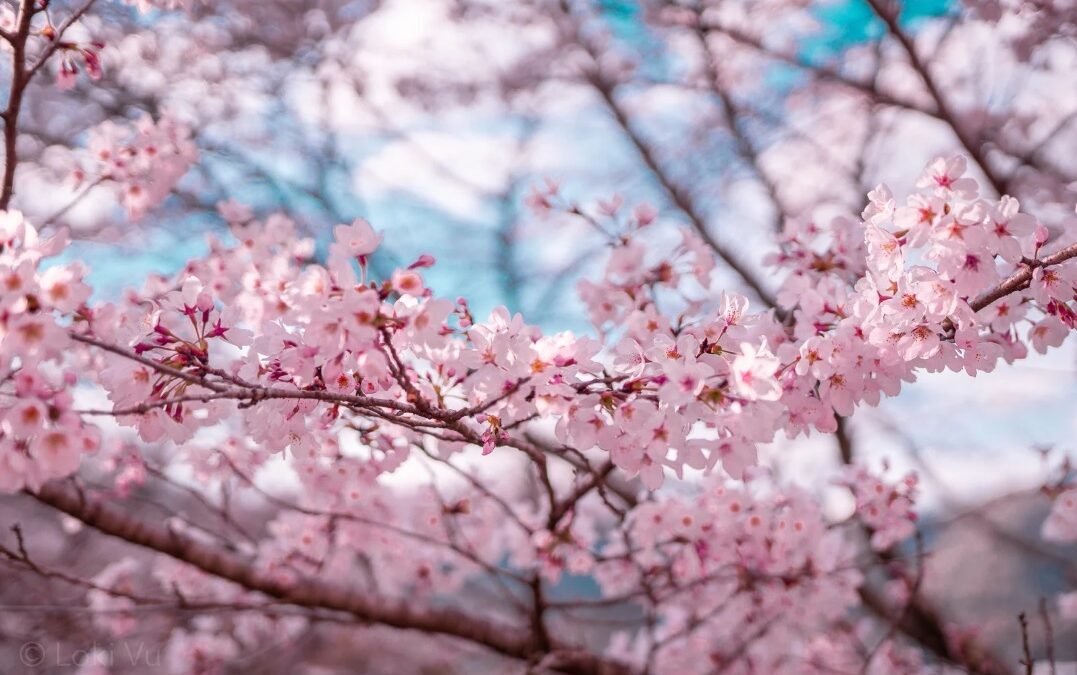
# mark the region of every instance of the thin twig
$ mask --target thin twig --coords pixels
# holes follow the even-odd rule
[[[1034,667],[1029,645],[1028,624],[1025,613],[1021,612],[1018,616],[1021,631],[1022,645],[1024,657],[1019,663],[1024,666],[1026,675],[1034,675]]]

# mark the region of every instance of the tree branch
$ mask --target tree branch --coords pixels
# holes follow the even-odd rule
[[[865,0],[873,11],[885,24],[889,33],[895,38],[907,56],[910,64],[923,81],[937,109],[939,119],[945,122],[951,129],[959,142],[979,166],[997,194],[1001,196],[1009,192],[1006,182],[997,175],[987,161],[981,146],[969,133],[960,121],[956,112],[944,96],[926,64],[918,54],[911,39],[900,26],[898,22],[898,11],[892,11],[883,5],[883,0]]]
[[[995,288],[984,293],[970,303],[970,307],[975,311],[979,311],[996,301],[1008,295],[1028,287],[1035,269],[1057,265],[1077,257],[1077,244],[1073,244],[1043,258],[1037,259],[1024,259],[1022,268],[1013,274]]]
[[[295,606],[344,612],[360,620],[397,628],[453,637],[484,646],[495,652],[514,659],[529,660],[542,655],[535,636],[528,631],[483,620],[453,609],[417,606],[413,603],[364,593],[327,580],[303,579],[290,584],[258,571],[244,560],[164,527],[143,522],[97,499],[83,497],[65,484],[50,483],[29,494],[39,501],[64,513],[103,533],[168,556],[191,565],[206,573]],[[627,665],[572,651],[572,659],[562,658],[558,666],[566,673],[582,675],[617,675],[630,672]]]
[[[12,67],[9,99],[5,109],[0,115],[4,123],[4,143],[5,161],[2,186],[0,190],[0,210],[5,210],[9,207],[13,192],[15,171],[18,162],[17,149],[17,123],[22,104],[23,93],[29,80],[26,71],[26,46],[34,13],[34,0],[21,0],[17,17],[15,31],[10,40],[12,48]]]
[[[743,281],[767,307],[776,307],[776,300],[755,273],[730,250],[716,240],[709,231],[705,218],[688,192],[671,177],[658,160],[650,145],[633,126],[627,111],[615,97],[616,83],[601,72],[601,60],[597,48],[579,32],[568,0],[561,0],[560,7],[568,37],[590,57],[592,64],[584,73],[585,78],[597,92],[626,138],[635,148],[644,164],[675,207],[685,215],[700,237],[730,269],[738,275]]]

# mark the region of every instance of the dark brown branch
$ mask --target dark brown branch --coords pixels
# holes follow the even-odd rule
[[[1022,643],[1023,658],[1020,662],[1024,667],[1026,675],[1034,675],[1034,662],[1031,655],[1029,642],[1028,629],[1028,623],[1025,613],[1021,612],[1018,616],[1018,620],[1020,627]]]
[[[13,194],[15,171],[18,163],[17,148],[17,129],[18,117],[21,110],[23,96],[28,80],[26,69],[26,48],[31,28],[31,24],[34,13],[34,0],[21,0],[14,33],[9,40],[12,48],[12,67],[9,98],[6,108],[0,115],[4,123],[4,141],[5,161],[2,186],[0,190],[0,210],[8,209]]]

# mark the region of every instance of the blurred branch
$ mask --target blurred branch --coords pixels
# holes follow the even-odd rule
[[[885,24],[890,34],[895,38],[908,58],[909,63],[921,78],[937,109],[939,118],[949,126],[959,142],[972,159],[979,167],[997,194],[1001,196],[1009,193],[1009,187],[1005,181],[995,173],[984,154],[981,144],[976,141],[961,122],[957,113],[943,94],[927,65],[920,57],[910,37],[901,27],[898,20],[899,8],[884,5],[884,0],[865,0],[872,10]]]
[[[743,281],[767,307],[776,307],[776,300],[757,275],[729,249],[715,239],[707,227],[706,219],[687,190],[670,175],[659,161],[653,148],[634,127],[627,110],[615,97],[616,82],[604,74],[601,67],[601,55],[597,47],[582,35],[568,0],[560,0],[559,5],[564,21],[560,22],[568,37],[588,55],[592,62],[591,66],[585,69],[584,77],[599,95],[625,137],[636,149],[642,161],[674,206],[684,214],[700,237],[730,269],[738,275]]]
[[[409,600],[399,600],[360,592],[328,580],[303,579],[290,583],[259,571],[247,561],[221,551],[173,530],[139,520],[99,499],[85,498],[66,485],[51,482],[31,494],[35,499],[64,513],[103,533],[168,556],[191,565],[211,575],[296,606],[345,612],[359,620],[456,638],[482,645],[500,654],[517,659],[528,660],[536,657],[537,645],[535,635],[518,628],[490,622],[453,609],[434,607],[420,607]],[[573,656],[559,666],[564,672],[582,675],[610,675],[630,672],[624,664],[573,651]]]
[[[697,25],[694,33],[704,55],[704,66],[705,78],[711,90],[720,103],[728,128],[733,136],[738,154],[749,167],[770,196],[775,210],[775,216],[772,229],[780,232],[784,219],[790,215],[784,206],[775,182],[768,175],[761,164],[759,154],[741,126],[742,112],[729,91],[722,85],[719,60],[708,40],[707,33]]]
[[[974,675],[1008,675],[1009,670],[1003,665],[1003,661],[976,642],[971,640],[960,646],[954,644],[947,636],[947,620],[924,598],[918,598],[913,595],[894,625],[904,634],[926,649],[949,662],[958,664]],[[866,607],[885,621],[893,621],[892,614],[881,594],[866,583],[857,590],[861,600]],[[846,465],[852,464],[855,458],[854,440],[849,433],[846,419],[838,415],[835,435],[842,463]],[[897,552],[892,548],[885,551],[873,552],[881,563],[889,562],[895,558]],[[870,529],[866,527],[870,539]]]
[[[813,63],[798,55],[784,52],[766,45],[763,41],[736,28],[723,24],[712,18],[701,20],[700,27],[706,33],[720,33],[736,43],[754,50],[766,57],[810,73],[819,81],[834,84],[865,95],[875,103],[928,116],[945,123],[957,132],[953,110],[927,106],[912,100],[883,90],[876,79],[865,81],[855,79],[844,74],[835,68],[823,64]],[[1041,147],[1031,151],[1022,151],[1012,147],[1000,138],[993,138],[989,141],[1000,151],[1015,159],[1023,165],[1044,173],[1056,174],[1063,182],[1068,179],[1055,167],[1048,166],[1038,157]],[[977,150],[974,156],[982,158],[982,145],[975,142],[966,132],[962,132],[964,141]],[[994,187],[1008,186],[1008,181],[987,174]],[[921,62],[923,73],[927,73],[927,66]]]
[[[884,645],[889,642],[897,631],[900,623],[906,620],[919,593],[925,576],[926,563],[925,558],[923,536],[918,529],[915,534],[916,560],[917,573],[908,589],[909,596],[898,613],[894,615],[885,634],[875,645],[866,657],[860,675],[867,675],[876,656]]]

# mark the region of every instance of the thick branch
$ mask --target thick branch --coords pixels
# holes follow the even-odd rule
[[[120,510],[92,497],[86,497],[67,485],[50,482],[31,495],[39,501],[73,517],[103,533],[168,556],[191,565],[209,574],[298,607],[345,612],[362,621],[457,638],[483,646],[508,657],[526,660],[541,656],[535,636],[522,629],[497,624],[451,609],[416,606],[412,603],[368,594],[325,580],[305,579],[289,584],[258,571],[244,560],[164,527],[143,522]],[[585,675],[610,675],[630,672],[626,666],[587,654],[572,652],[572,657],[558,660],[563,672]]]

